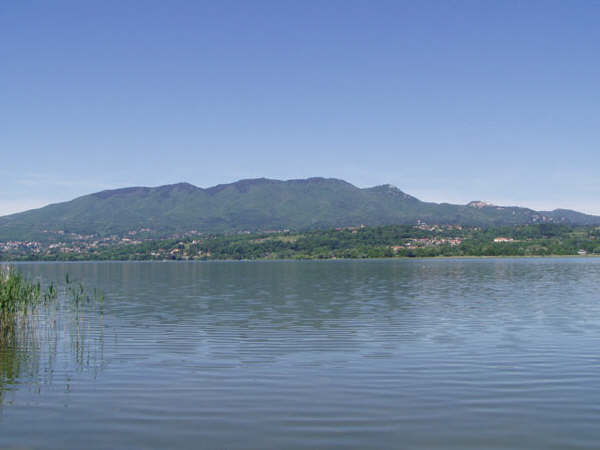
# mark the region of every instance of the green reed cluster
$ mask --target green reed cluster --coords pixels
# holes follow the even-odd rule
[[[25,311],[40,303],[55,299],[57,295],[56,289],[52,283],[43,291],[39,282],[34,282],[28,279],[18,272],[11,268],[0,270],[0,312],[7,314]]]
[[[77,362],[82,366],[89,364],[90,348],[94,348],[93,341],[87,336],[89,324],[95,324],[94,320],[103,316],[103,294],[96,289],[87,290],[82,283],[73,281],[66,273],[64,283],[43,283],[31,280],[12,267],[0,268],[0,408],[3,401],[3,393],[10,389],[24,372],[38,373],[42,364],[40,357],[41,348],[47,346],[49,356],[54,354],[52,348],[57,340],[60,326],[57,322],[57,313],[60,309],[65,312],[64,318],[69,318],[68,325]]]
[[[24,332],[26,328],[27,318],[35,309],[39,305],[43,303],[47,303],[57,297],[56,288],[52,284],[43,291],[39,282],[35,282],[28,279],[14,269],[10,267],[6,269],[0,269],[0,350],[15,342],[20,332]]]
[[[101,307],[104,299],[103,294],[95,289],[91,292],[85,289],[82,283],[74,283],[69,277],[68,272],[65,276],[65,286],[57,288],[53,281],[43,290],[39,281],[31,281],[13,268],[0,269],[0,344],[7,342],[15,330],[23,325],[39,306],[45,305],[47,306],[55,302],[59,294],[69,300],[71,305],[78,309],[85,303],[93,302]]]

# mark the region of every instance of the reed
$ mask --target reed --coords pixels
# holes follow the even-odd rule
[[[97,350],[96,340],[88,335],[92,329],[101,329],[103,314],[103,294],[97,289],[88,291],[81,282],[75,282],[66,273],[64,283],[42,283],[29,279],[13,267],[0,267],[0,413],[3,402],[3,395],[12,389],[24,373],[37,377],[50,372],[55,363],[56,347],[61,331],[68,330],[76,363],[81,367],[86,367],[93,363],[95,356],[90,360],[90,355]],[[40,358],[42,354],[48,355],[45,359]],[[57,316],[63,321],[57,323]]]
[[[7,313],[12,313],[25,311],[43,301],[46,302],[56,298],[57,294],[56,289],[52,283],[43,292],[39,282],[33,282],[14,269],[9,267],[0,271],[0,311]]]
[[[9,267],[5,269],[0,269],[0,344],[6,344],[12,342],[16,331],[21,323],[33,312],[38,305],[49,302],[57,298],[57,291],[52,283],[43,291],[39,282],[31,281],[13,268]]]

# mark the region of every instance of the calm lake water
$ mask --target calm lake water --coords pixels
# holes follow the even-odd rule
[[[92,303],[77,311],[65,301],[37,316],[31,329],[21,337],[16,348],[0,348],[0,447],[70,449],[140,448],[291,449],[297,448],[534,449],[600,449],[600,259],[389,260],[301,262],[120,263],[18,264],[21,271],[44,280],[64,280],[67,271],[71,278],[102,290],[106,298],[102,304]]]

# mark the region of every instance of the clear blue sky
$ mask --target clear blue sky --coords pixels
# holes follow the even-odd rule
[[[204,187],[250,177],[293,178],[320,176],[341,178],[362,187],[390,183],[424,200],[464,203],[476,199],[548,209],[564,206],[600,215],[600,2],[596,1],[300,1],[45,1],[11,0],[0,2],[0,178],[0,214],[6,214],[108,188],[135,185],[156,185],[185,181]]]

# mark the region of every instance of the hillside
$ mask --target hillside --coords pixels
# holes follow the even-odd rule
[[[257,231],[290,229],[294,230],[317,229],[363,225],[412,224],[417,222],[490,226],[541,223],[559,223],[583,225],[600,225],[600,217],[587,215],[567,210],[540,212],[525,208],[496,206],[478,202],[462,205],[440,204],[423,202],[390,185],[362,189],[342,180],[321,178],[282,181],[261,178],[245,180],[204,189],[185,183],[150,188],[136,187],[104,191],[80,197],[73,200],[0,218],[0,240],[17,239],[47,239],[57,233],[97,234],[101,236],[126,234],[131,231],[147,230],[147,234],[158,237],[195,230],[199,232],[216,232]]]

